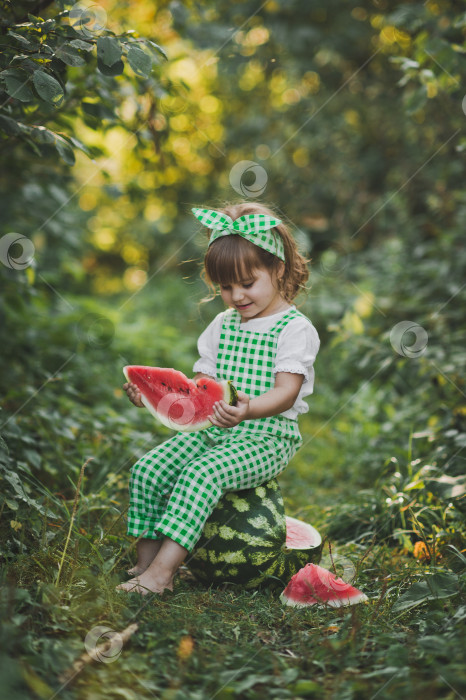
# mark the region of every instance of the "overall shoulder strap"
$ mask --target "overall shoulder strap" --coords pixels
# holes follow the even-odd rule
[[[240,314],[235,308],[230,308],[225,311],[222,324],[222,328],[225,329],[237,328],[239,323],[239,318]]]
[[[285,313],[269,331],[271,333],[277,334],[292,320],[298,316],[303,315],[295,309],[291,308]]]
[[[296,309],[289,309],[282,317],[269,332],[278,333],[292,320],[296,318],[301,318],[305,320],[312,325],[311,320],[304,314]]]

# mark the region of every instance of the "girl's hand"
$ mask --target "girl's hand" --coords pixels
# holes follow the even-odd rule
[[[241,391],[238,391],[238,400],[236,406],[232,406],[228,404],[223,400],[215,403],[213,409],[213,414],[207,417],[212,423],[212,424],[222,428],[229,428],[237,425],[248,417],[249,407],[249,399],[248,395]]]
[[[124,384],[122,388],[126,391],[128,397],[133,404],[138,407],[145,407],[141,400],[141,394],[139,390],[135,384],[129,382]]]

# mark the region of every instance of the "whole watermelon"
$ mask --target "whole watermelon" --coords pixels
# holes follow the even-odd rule
[[[184,561],[192,573],[204,585],[227,583],[241,584],[243,588],[256,588],[262,585],[286,586],[292,576],[298,572],[306,563],[320,561],[321,546],[301,544],[299,549],[286,547],[286,523],[283,500],[276,478],[258,487],[224,494],[206,523],[203,533],[194,550]]]

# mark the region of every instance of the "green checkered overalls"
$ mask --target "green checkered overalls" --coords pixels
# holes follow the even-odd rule
[[[244,421],[232,428],[220,428],[214,426],[202,431],[191,433],[180,432],[143,456],[132,468],[130,487],[130,506],[128,514],[128,535],[157,539],[168,536],[191,552],[199,538],[205,523],[223,493],[257,486],[275,477],[283,470],[302,443],[297,421],[278,415],[271,417]],[[273,371],[279,334],[291,319],[303,315],[295,309],[290,309],[266,332],[249,331],[240,325],[241,315],[235,310],[228,310],[224,316],[217,359],[217,380],[230,379],[236,387],[252,397],[259,396],[274,387],[275,379]]]

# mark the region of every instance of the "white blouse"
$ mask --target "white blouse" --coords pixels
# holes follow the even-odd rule
[[[314,381],[314,362],[320,346],[320,340],[316,329],[308,319],[300,316],[291,320],[280,332],[278,338],[276,359],[273,373],[286,372],[304,375],[304,380],[295,404],[280,415],[294,420],[300,414],[307,412],[309,407],[303,398],[313,393]],[[200,359],[196,361],[193,367],[193,372],[206,374],[216,378],[216,363],[219,346],[221,330],[224,318],[225,311],[218,314],[198,338],[198,348]],[[287,312],[289,308],[275,314],[246,321],[241,323],[241,328],[249,331],[260,332],[266,332],[274,326],[282,315]]]

